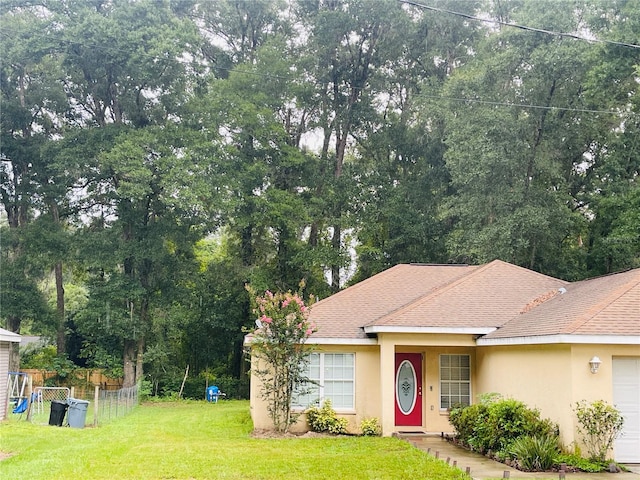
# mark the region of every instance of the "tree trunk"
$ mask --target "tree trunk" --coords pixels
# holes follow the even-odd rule
[[[127,339],[124,342],[123,362],[124,372],[123,387],[130,387],[135,385],[136,379],[136,366],[137,362],[136,349],[137,343],[135,340]]]
[[[340,264],[335,263],[331,265],[331,288],[334,293],[339,291],[340,287]],[[340,252],[341,246],[341,226],[336,223],[333,227],[332,247],[336,252]]]
[[[63,280],[63,265],[61,261],[55,264],[54,271],[56,290],[56,304],[57,326],[56,344],[57,350],[57,355],[60,357],[64,356],[66,352],[65,317],[65,294]],[[52,217],[54,222],[59,225],[60,221],[58,207],[55,202],[51,202],[50,206]]]
[[[135,380],[136,384],[143,379],[144,371],[143,367],[144,359],[143,355],[144,355],[145,340],[143,336],[138,339],[137,344],[136,366],[135,373]]]
[[[57,326],[56,344],[57,348],[57,355],[60,357],[64,356],[66,352],[66,342],[65,319],[65,305],[63,279],[63,267],[62,262],[57,262],[54,267],[56,288],[56,304]]]
[[[252,225],[248,225],[241,230],[241,257],[243,266],[251,266],[253,259],[253,230]]]
[[[9,372],[15,372],[19,371],[20,361],[19,347],[19,343],[15,342],[10,342],[9,359]],[[9,331],[19,334],[20,332],[21,319],[19,317],[11,316],[7,320],[7,326]]]

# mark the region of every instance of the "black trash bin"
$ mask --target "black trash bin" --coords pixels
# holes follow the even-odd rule
[[[51,408],[49,420],[49,425],[58,426],[62,426],[64,419],[68,406],[66,402],[57,401],[53,400],[51,403]]]

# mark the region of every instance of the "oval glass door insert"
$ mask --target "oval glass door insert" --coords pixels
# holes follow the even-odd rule
[[[398,407],[403,414],[408,415],[413,409],[415,405],[417,396],[417,382],[415,370],[411,362],[405,359],[399,366],[396,377],[396,396]]]

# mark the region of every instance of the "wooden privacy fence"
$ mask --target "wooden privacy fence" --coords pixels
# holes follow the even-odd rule
[[[102,370],[96,369],[77,369],[68,374],[65,378],[60,378],[57,371],[50,371],[35,369],[21,369],[21,372],[27,373],[31,377],[33,386],[49,386],[74,387],[79,396],[91,396],[96,386],[100,387],[101,390],[118,390],[122,387],[123,379],[111,378],[104,374]]]

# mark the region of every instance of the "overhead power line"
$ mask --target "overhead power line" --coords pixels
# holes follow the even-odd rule
[[[579,108],[575,108],[552,106],[545,106],[541,105],[506,102],[491,101],[471,98],[457,97],[452,97],[437,95],[431,95],[420,93],[415,96],[418,98],[425,98],[466,103],[475,103],[484,105],[506,107],[512,107],[534,109],[541,110],[558,111],[584,113],[607,114],[618,114],[622,113],[612,110],[606,110]],[[633,116],[636,115],[630,112],[629,114]]]
[[[412,0],[398,0],[398,2],[424,9],[457,16],[482,22],[502,25],[523,30],[563,37],[571,38],[592,43],[599,43],[608,44],[630,48],[640,49],[640,45],[597,38],[590,38],[571,33],[553,31],[499,20],[483,18],[473,15],[449,10],[437,7],[430,6],[419,3]]]
[[[437,101],[451,101],[465,103],[473,103],[494,106],[518,108],[537,109],[583,113],[604,114],[617,114],[621,113],[611,110],[587,109],[565,107],[547,106],[542,105],[492,101],[475,98],[453,97],[438,95],[431,95],[423,93],[418,93],[415,97],[422,98],[426,98]],[[240,68],[236,66],[222,67],[224,66],[215,65],[211,68],[244,76],[268,79],[291,81],[294,79],[291,76],[281,75]],[[106,46],[98,44],[89,45],[83,42],[75,41],[67,41],[63,44],[72,45],[81,45],[89,48],[93,50],[107,50]],[[0,32],[0,36],[10,34],[10,28],[8,32]],[[139,54],[153,59],[153,55]],[[629,115],[636,116],[634,112],[628,112]],[[355,87],[363,91],[365,87]],[[114,50],[110,46],[108,50]]]

